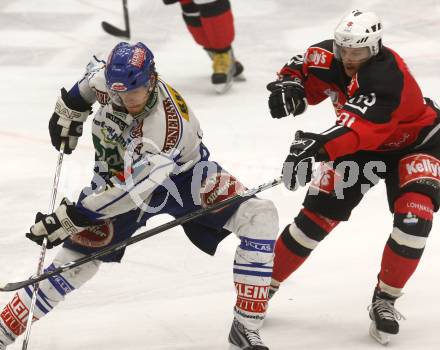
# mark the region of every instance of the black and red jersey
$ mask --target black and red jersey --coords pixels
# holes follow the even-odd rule
[[[440,128],[438,111],[424,99],[420,88],[402,58],[390,48],[383,47],[380,53],[371,59],[351,78],[346,75],[341,62],[335,59],[333,51],[333,40],[327,40],[308,48],[304,56],[300,55],[294,57],[279,71],[280,79],[285,80],[299,78],[303,81],[307,100],[310,105],[317,104],[330,97],[336,111],[336,125],[322,134],[327,135],[329,140],[324,146],[331,160],[362,150],[381,152],[392,152],[415,148],[440,139]]]

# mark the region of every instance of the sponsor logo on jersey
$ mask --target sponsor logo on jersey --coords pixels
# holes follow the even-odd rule
[[[102,139],[105,143],[110,144],[115,146],[119,144],[124,146],[125,148],[126,142],[120,131],[116,131],[113,127],[104,123],[104,124],[100,130],[100,131],[102,135]]]
[[[326,163],[321,163],[320,167],[317,170],[309,186],[320,191],[321,192],[328,194],[332,193],[335,189],[336,185],[342,181],[342,176],[336,172],[333,168]]]
[[[28,308],[18,295],[17,292],[14,297],[9,304],[6,305],[2,312],[0,316],[7,329],[17,336],[21,334],[25,331],[26,326],[26,322],[28,318],[29,312]],[[33,321],[39,320],[34,316]]]
[[[325,69],[330,69],[333,57],[333,53],[324,49],[317,47],[312,47],[307,50],[305,58],[305,62],[308,67],[311,67]]]
[[[327,89],[323,92],[328,96],[329,96],[334,107],[334,108],[337,115],[342,108],[345,103],[345,97],[337,91],[329,89]]]
[[[440,160],[432,156],[425,154],[414,154],[404,158],[400,160],[399,165],[400,187],[402,187],[412,182],[417,181],[422,179],[426,179],[433,180],[438,183],[440,182]]]
[[[103,141],[107,144],[113,145],[114,146],[121,145],[125,147],[126,142],[123,137],[122,135],[118,134],[115,133],[114,130],[108,128],[104,128],[100,130],[103,136]]]
[[[119,118],[119,114],[120,115],[124,113],[118,113],[118,116],[116,116],[108,112],[106,114],[106,118],[110,120],[117,125],[120,130],[120,131],[124,131],[124,130],[127,126],[127,125],[124,121]]]
[[[110,102],[110,98],[108,94],[108,93],[101,91],[96,89],[95,92],[96,97],[98,102],[102,105],[105,105],[109,103]]]
[[[98,248],[106,246],[111,242],[114,236],[114,231],[113,224],[110,222],[102,225],[90,227],[87,229],[77,233],[70,236],[71,241],[81,246],[89,248]]]
[[[245,186],[234,177],[225,171],[223,170],[219,173],[215,173],[205,179],[205,180],[202,184],[200,191],[201,205],[202,207],[206,207],[227,199],[245,190]],[[223,209],[220,209],[213,212],[217,212]]]
[[[164,144],[162,149],[163,153],[168,151],[175,147],[178,143],[181,137],[181,126],[179,117],[177,112],[170,98],[166,98],[163,102],[165,114],[166,122],[166,131]]]
[[[402,132],[404,133],[400,133],[394,134],[384,142],[385,143],[379,147],[382,149],[395,149],[402,148],[408,145],[413,143],[417,138],[417,134],[413,132],[409,133],[407,132]]]
[[[352,78],[349,85],[348,85],[347,89],[347,93],[349,97],[352,97],[359,88],[358,78],[358,74],[356,73]]]
[[[143,120],[140,120],[136,126],[132,127],[129,133],[129,137],[127,141],[127,143],[131,143],[133,139],[134,140],[141,140],[143,136]],[[142,142],[138,142],[134,150],[135,153],[139,155],[141,154],[142,144]]]
[[[241,283],[236,282],[235,286],[237,293],[237,297],[236,308],[240,309],[247,312],[256,313],[264,313],[267,308],[267,302],[269,290],[269,286],[260,286],[252,285]]]

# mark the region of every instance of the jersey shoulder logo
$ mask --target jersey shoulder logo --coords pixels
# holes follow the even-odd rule
[[[185,101],[178,91],[177,91],[169,85],[167,83],[166,86],[172,100],[176,106],[178,110],[180,115],[187,121],[189,121],[189,110]]]
[[[322,48],[318,47],[311,47],[307,50],[304,61],[309,68],[330,69],[331,64],[333,60],[333,53]]]

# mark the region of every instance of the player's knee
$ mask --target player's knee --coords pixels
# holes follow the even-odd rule
[[[253,238],[273,240],[275,239],[279,229],[279,222],[278,213],[276,208],[272,201],[266,199],[256,198],[252,198],[241,204],[237,211],[236,224],[237,229],[235,232],[240,236],[244,235],[247,236],[251,235]]]
[[[420,257],[432,227],[434,206],[430,197],[424,194],[412,192],[407,192],[397,198],[394,204],[394,227],[389,240],[388,244],[394,251],[400,255],[412,258]]]
[[[40,282],[39,289],[40,289],[38,297],[41,303],[45,304],[47,310],[41,310],[40,314],[45,314],[59,302],[63,300],[65,296],[76,289],[80,288],[81,286],[95,275],[101,262],[99,261],[92,261],[63,273],[59,275],[54,275],[45,280]],[[85,255],[66,248],[62,248],[56,256],[52,264],[45,269],[45,272],[51,271],[64,264],[79,259]],[[23,300],[27,297],[25,294],[29,294],[33,291],[29,289],[27,290],[23,290]]]
[[[405,194],[417,194],[424,195],[430,199],[433,206],[434,211],[438,210],[440,206],[440,183],[438,178],[431,169],[437,169],[440,160],[430,155],[422,153],[416,153],[402,159],[399,163],[399,167],[402,171],[399,177],[399,196],[394,202],[398,201]]]
[[[64,282],[68,283],[67,289],[76,289],[80,287],[94,276],[98,270],[101,262],[97,260],[95,260],[77,267],[65,272],[58,276],[60,279],[56,282],[57,276],[52,276],[54,277],[50,281],[62,287]],[[75,251],[67,248],[62,248],[58,253],[53,261],[52,268],[58,267],[68,262],[76,260],[84,257],[84,254]]]
[[[235,213],[227,223],[225,228],[235,233],[240,239],[241,243],[237,249],[236,258],[236,262],[264,264],[271,264],[273,260],[273,253],[276,236],[278,232],[278,213],[273,203],[269,200],[256,198],[252,198],[241,204]]]

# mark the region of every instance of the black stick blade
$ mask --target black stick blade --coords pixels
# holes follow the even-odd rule
[[[123,30],[118,28],[107,22],[103,21],[101,24],[102,27],[104,31],[111,35],[118,37],[122,37],[125,38],[130,39],[130,34],[129,30]]]

